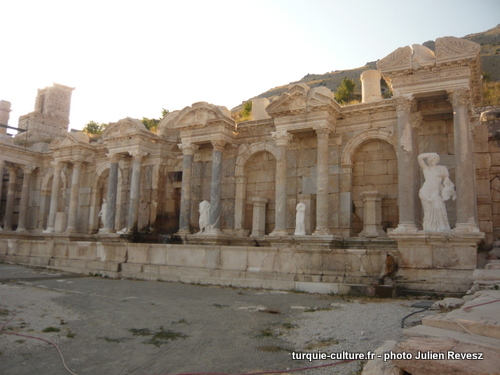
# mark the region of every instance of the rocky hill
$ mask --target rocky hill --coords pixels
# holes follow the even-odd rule
[[[311,88],[319,86],[325,86],[332,91],[336,91],[336,89],[344,77],[356,80],[358,92],[361,88],[360,76],[363,71],[376,68],[376,61],[366,63],[363,67],[347,70],[337,70],[323,74],[309,74],[297,81],[281,86],[276,87],[249,99],[260,98],[272,98],[279,95],[287,90],[292,84],[303,83],[308,84]],[[500,24],[493,28],[483,32],[467,35],[462,38],[468,39],[481,45],[481,52],[482,68],[487,77],[493,81],[500,81]],[[433,50],[434,48],[434,41],[428,41],[421,44]],[[241,109],[243,107],[239,106],[232,109],[233,112]]]

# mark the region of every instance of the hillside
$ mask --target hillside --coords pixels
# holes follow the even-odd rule
[[[287,90],[292,84],[303,83],[308,84],[311,88],[319,86],[325,86],[332,91],[336,91],[336,89],[344,77],[356,80],[358,93],[360,93],[361,87],[360,76],[362,72],[368,69],[376,69],[376,61],[372,62],[367,62],[364,66],[348,70],[337,70],[323,74],[308,74],[301,79],[282,86],[276,87],[247,100],[258,98],[272,98],[279,95]],[[500,82],[500,24],[493,28],[483,32],[467,35],[462,38],[468,39],[481,45],[481,51],[482,69],[492,81],[496,81]],[[433,50],[434,48],[434,41],[428,41],[421,44]],[[241,105],[234,108],[233,112],[242,109]]]

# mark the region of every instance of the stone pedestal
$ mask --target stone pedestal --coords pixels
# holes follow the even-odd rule
[[[265,234],[265,214],[266,206],[268,199],[260,197],[252,197],[251,200],[253,204],[253,211],[252,232],[249,237],[263,237]]]
[[[480,232],[452,232],[444,233],[419,231],[415,233],[399,233],[393,230],[388,236],[397,241],[399,257],[399,269],[397,275],[398,288],[406,291],[413,292],[459,294],[463,295],[470,287],[472,283],[472,275],[477,263],[477,247],[484,237],[484,233]]]
[[[63,212],[57,212],[55,216],[55,218],[54,231],[57,233],[61,233],[65,231],[67,226],[67,217],[65,213]]]
[[[362,198],[364,203],[363,222],[363,229],[361,233],[359,233],[359,237],[365,237],[370,238],[383,237],[387,236],[383,229],[381,223],[382,219],[382,215],[381,200],[385,196],[377,191],[367,191],[361,193]]]

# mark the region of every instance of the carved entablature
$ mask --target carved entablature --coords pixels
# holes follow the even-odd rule
[[[390,85],[395,95],[402,95],[410,93],[417,94],[422,94],[442,91],[444,86],[448,89],[465,88],[471,90],[473,99],[477,103],[481,98],[482,93],[481,82],[480,46],[476,43],[463,39],[452,37],[445,37],[436,39],[435,46],[435,52],[424,46],[415,44],[411,47],[401,47],[377,63],[377,67],[382,73],[384,78]]]
[[[226,107],[218,106],[204,102],[193,103],[192,107],[186,107],[174,116],[168,117],[161,127],[165,129],[173,129],[179,131],[182,142],[198,143],[199,144],[211,142],[215,138],[219,139],[232,143],[236,133],[236,123],[231,117],[230,111]]]
[[[91,156],[94,152],[94,148],[90,144],[90,138],[86,133],[82,132],[71,132],[66,134],[62,137],[58,137],[50,144],[50,148],[53,152],[55,157],[59,159],[70,160],[77,158],[86,158]]]
[[[266,110],[269,115],[274,118],[304,114],[317,111],[326,111],[337,114],[340,112],[340,108],[339,104],[335,102],[333,93],[327,88],[323,86],[312,88],[305,84],[296,84],[291,87],[289,91],[281,94],[280,97],[267,106]]]

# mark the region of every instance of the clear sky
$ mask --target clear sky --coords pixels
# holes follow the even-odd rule
[[[74,87],[69,128],[81,129],[88,121],[111,122],[126,117],[159,117],[162,109],[178,110],[201,100],[230,108],[271,88],[295,81],[308,74],[355,68],[384,57],[399,47],[447,36],[460,37],[492,28],[500,23],[500,0],[320,0],[144,0],[138,1],[118,0],[5,0],[0,3],[1,23],[0,98],[13,103],[9,125],[16,126],[19,116],[33,111],[37,89],[46,87],[54,82]]]

